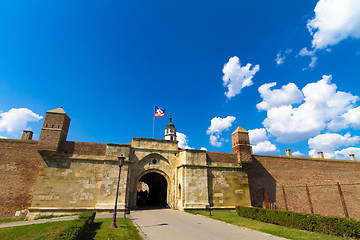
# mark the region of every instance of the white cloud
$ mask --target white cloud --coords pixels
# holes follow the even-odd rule
[[[207,151],[207,148],[203,147],[201,147],[200,150],[204,150]]]
[[[269,141],[268,140],[269,136],[268,138],[266,130],[265,128],[257,128],[259,129],[248,130],[249,134],[250,142],[252,145],[253,152],[255,153],[270,152],[275,151],[277,150],[276,146]]]
[[[350,126],[354,128],[359,129],[360,127],[360,107],[355,108],[351,109],[338,118],[334,119],[330,122],[329,127],[332,130],[339,131],[339,130],[348,128]]]
[[[282,53],[281,51],[277,53],[277,55],[275,61],[277,65],[281,65],[284,64],[286,57],[286,55],[290,54],[292,51],[292,49],[288,49],[284,52],[286,53]]]
[[[254,153],[271,152],[275,151],[277,150],[276,146],[269,141],[262,141],[264,142],[260,142],[253,146],[252,147]]]
[[[295,152],[291,154],[294,156],[299,156],[297,157],[304,156],[304,154],[299,151],[295,151]]]
[[[314,18],[308,21],[307,25],[309,32],[313,35],[312,45],[314,49],[323,49],[331,45],[334,45],[345,39],[350,37],[355,38],[360,38],[360,0],[319,0],[314,10],[315,14]]]
[[[32,112],[30,109],[24,108],[13,108],[7,112],[0,113],[0,132],[4,132],[5,131],[9,134],[15,136],[20,135],[24,129],[27,129],[27,126],[28,122],[36,122],[43,118],[43,117],[37,114]]]
[[[286,58],[283,54],[282,56],[280,52],[278,53],[277,54],[275,61],[277,65],[281,65],[285,62],[285,58]]]
[[[332,122],[351,110],[358,99],[358,97],[348,93],[337,91],[337,87],[335,84],[331,84],[331,75],[327,76],[325,74],[320,81],[307,84],[302,90],[304,97],[302,104],[297,107],[290,105],[284,101],[284,105],[274,107],[270,108],[272,101],[264,99],[264,102],[269,104],[268,109],[265,105],[261,108],[267,109],[267,118],[262,122],[268,132],[277,138],[277,141],[288,143],[300,141],[316,135],[326,128],[332,126]],[[272,91],[268,92],[269,96],[266,95],[267,99],[271,99],[273,93],[277,95],[277,92]]]
[[[266,129],[264,128],[260,128],[251,130],[247,131],[249,132],[250,143],[252,144],[256,144],[260,142],[262,142],[268,140],[268,135],[267,137]]]
[[[178,140],[178,146],[179,148],[188,149],[194,149],[190,147],[188,145],[188,137],[184,134],[180,132],[176,132],[177,142]]]
[[[221,141],[219,141],[219,137],[215,135],[210,135],[210,143],[212,146],[221,147],[222,145]]]
[[[290,105],[296,103],[300,103],[303,99],[304,98],[302,93],[294,83],[290,83],[281,87],[281,89],[278,89],[272,90],[269,88],[276,86],[277,82],[272,82],[274,83],[269,83],[261,85],[258,90],[263,100],[262,102],[256,105],[259,110],[267,110],[271,108],[280,106],[285,105]]]
[[[0,135],[0,139],[7,139],[7,137],[1,136]]]
[[[227,116],[226,118],[216,117],[214,117],[211,121],[211,126],[208,128],[206,133],[209,135],[210,135],[210,141],[211,145],[219,147],[222,145],[221,141],[225,141],[222,139],[220,139],[221,135],[224,130],[229,130],[236,118],[232,116]]]
[[[242,88],[247,87],[253,85],[252,79],[255,74],[259,71],[260,67],[259,65],[255,65],[252,69],[251,66],[253,65],[249,63],[245,66],[241,67],[240,61],[238,57],[234,56],[235,57],[230,58],[228,62],[224,65],[223,70],[224,75],[223,78],[223,85],[228,88],[228,91],[224,94],[226,95],[228,99],[235,96],[240,93]]]
[[[360,137],[356,136],[353,137],[348,133],[343,136],[339,134],[333,133],[324,133],[326,134],[321,134],[309,139],[308,142],[310,150],[311,149],[308,154],[312,157],[316,157],[318,156],[317,152],[323,152],[326,159],[327,158],[334,158],[336,154],[335,155],[335,150],[341,147],[346,146],[352,146],[356,144],[360,141]]]
[[[337,151],[335,151],[334,156],[335,154],[334,158],[339,159],[345,159],[349,160],[350,159],[349,155],[352,154],[356,155],[355,156],[355,159],[358,160],[360,159],[356,159],[360,157],[360,148],[350,147]]]
[[[308,67],[311,68],[315,67],[317,60],[317,58],[315,54],[316,50],[310,51],[309,52],[305,46],[299,53],[300,56],[310,56],[311,58],[311,62],[310,62]],[[308,69],[306,68],[302,69],[304,70]]]

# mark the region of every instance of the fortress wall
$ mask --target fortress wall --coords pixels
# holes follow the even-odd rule
[[[64,145],[64,151],[71,154],[86,155],[93,155],[102,156],[106,154],[106,148],[107,144],[97,143],[77,142],[67,141]]]
[[[201,208],[205,208],[208,204],[209,206],[208,192],[207,169],[203,167],[193,166],[184,166],[184,179],[185,181],[183,186],[184,188],[184,209]]]
[[[119,168],[116,161],[89,160],[75,159],[59,159],[54,158],[47,159],[40,171],[39,178],[35,188],[32,204],[29,208],[30,213],[27,217],[29,220],[42,215],[57,215],[80,212],[86,210],[95,210],[108,212],[112,210],[114,206],[114,201],[116,194],[117,183]],[[125,203],[127,174],[128,172],[128,163],[123,166],[122,170],[118,203],[118,208],[123,210]]]
[[[209,197],[210,205],[215,208],[233,207],[237,205],[247,206],[251,206],[250,199],[249,187],[247,174],[242,169],[226,168],[215,168],[208,168],[208,177],[209,193]]]
[[[213,162],[219,162],[230,163],[234,163],[234,164],[238,163],[238,161],[237,154],[235,153],[216,152],[213,152],[207,151],[207,162],[211,164]]]
[[[35,186],[40,168],[43,161],[37,150],[37,141],[27,140],[22,140],[0,139],[0,219],[14,217],[16,211],[26,210],[31,204],[32,196]]]
[[[328,215],[345,216],[344,211],[339,192],[337,182],[339,182],[342,191],[349,216],[360,220],[360,162],[356,161],[334,160],[324,159],[259,155],[253,155],[253,162],[248,169],[248,173],[252,205],[256,207],[262,207],[275,208],[286,211],[286,207],[291,211],[310,213],[311,209],[310,200],[315,214]],[[268,203],[267,203],[265,195],[267,195]],[[308,190],[306,189],[307,184]]]

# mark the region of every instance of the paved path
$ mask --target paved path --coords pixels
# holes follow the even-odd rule
[[[153,240],[163,239],[172,240],[204,240],[202,239],[211,240],[220,240],[218,239],[227,240],[237,239],[248,240],[272,240],[285,239],[246,228],[239,227],[202,216],[169,209],[156,209],[154,210],[143,210],[131,211],[131,218],[142,232],[144,239]]]

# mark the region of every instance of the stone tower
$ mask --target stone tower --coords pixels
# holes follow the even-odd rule
[[[240,163],[251,163],[252,161],[252,150],[250,144],[249,136],[247,131],[241,127],[240,126],[231,134],[232,142],[232,149],[233,153],[237,153],[238,161]]]
[[[62,150],[63,146],[66,141],[67,136],[70,123],[70,119],[63,109],[62,107],[56,109],[48,111],[46,113],[38,144],[38,151],[43,157],[48,155],[52,155],[61,150]]]
[[[172,122],[172,118],[170,114],[170,120],[166,128],[165,129],[165,134],[164,138],[165,140],[169,140],[176,141],[176,129],[173,123]]]

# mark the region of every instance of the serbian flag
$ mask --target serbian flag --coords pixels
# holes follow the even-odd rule
[[[165,109],[155,106],[155,117],[164,117]]]

